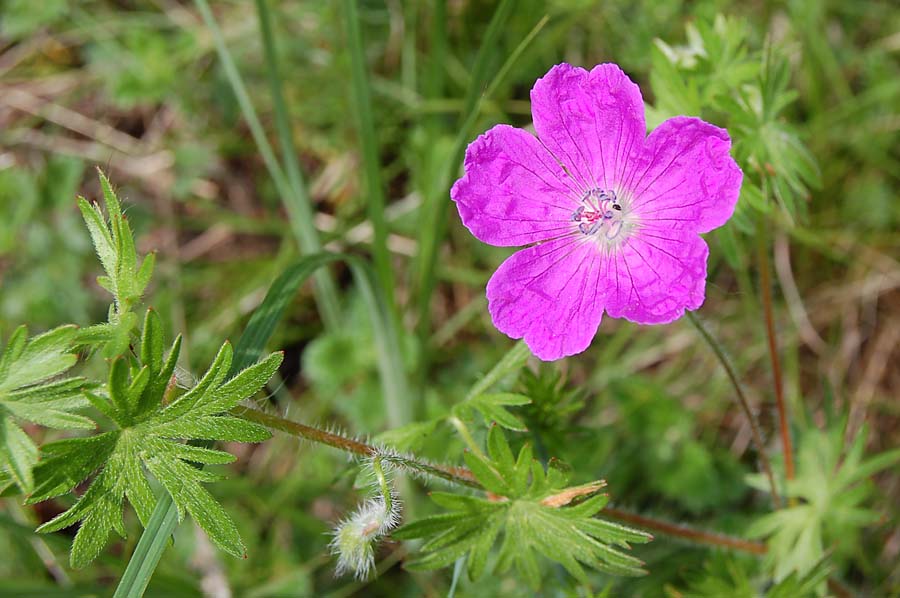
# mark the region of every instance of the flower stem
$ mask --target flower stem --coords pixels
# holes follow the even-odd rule
[[[389,494],[381,463],[388,463],[415,472],[434,476],[459,485],[484,490],[471,471],[463,467],[429,464],[410,457],[402,456],[344,436],[288,420],[247,407],[237,407],[231,411],[234,415],[292,435],[323,444],[360,456],[373,456],[373,468],[386,498]],[[637,525],[645,529],[688,540],[698,544],[728,548],[762,556],[767,552],[767,545],[722,534],[700,530],[637,514],[625,510],[607,507],[602,511],[611,518]]]
[[[776,332],[774,323],[769,251],[763,220],[760,217],[757,233],[757,244],[760,280],[760,291],[764,314],[769,352],[773,376],[774,391],[779,419],[780,432],[784,457],[786,480],[793,480],[795,476],[792,445],[788,415],[784,394],[781,365],[778,353]]]
[[[764,543],[755,542],[718,533],[700,530],[666,521],[648,517],[617,508],[605,507],[602,512],[611,518],[670,536],[681,538],[699,544],[715,546],[728,548],[757,555],[763,555],[767,553],[767,547]]]
[[[379,486],[385,505],[385,511],[389,513],[393,510],[393,500],[391,490],[382,466],[382,456],[378,455],[372,460],[372,467],[378,482]]]
[[[475,488],[480,488],[472,473],[463,468],[433,464],[387,450],[338,434],[289,420],[251,408],[240,406],[232,410],[232,414],[245,419],[288,434],[332,447],[354,455],[380,458],[381,462],[385,462],[415,473],[432,476],[457,484]]]
[[[777,489],[769,458],[766,451],[758,421],[745,394],[735,371],[724,350],[693,312],[687,310],[686,314],[688,318],[714,353],[725,371],[735,390],[738,402],[749,422],[751,427],[752,437],[758,453],[761,465],[769,483],[773,502],[778,509],[781,505],[781,499]]]
[[[400,456],[371,445],[337,434],[288,420],[247,407],[238,407],[232,410],[232,414],[283,432],[332,447],[356,455],[373,457],[373,468],[386,497],[390,495],[380,463],[388,463],[416,472],[440,478],[452,483],[483,490],[471,471],[465,468],[425,463],[410,457]],[[724,547],[754,554],[766,554],[766,545],[716,533],[699,530],[636,514],[624,510],[608,507],[602,511],[611,517],[665,534],[686,539],[701,544]]]

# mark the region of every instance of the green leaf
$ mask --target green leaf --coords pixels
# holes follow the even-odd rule
[[[136,314],[130,311],[129,312],[114,314],[112,308],[110,318],[115,321],[111,324],[109,339],[102,349],[103,356],[110,360],[128,354],[133,332],[136,328],[138,324],[138,318]]]
[[[471,452],[464,453],[464,459],[467,465],[478,481],[485,489],[498,495],[505,496],[512,492],[506,481],[494,464]]]
[[[179,437],[206,440],[214,440],[238,442],[262,442],[271,437],[271,433],[264,426],[235,417],[227,416],[205,416],[195,419],[182,419],[158,425],[157,432],[167,437]]]
[[[494,425],[489,431],[487,441],[488,453],[491,459],[496,465],[497,470],[503,478],[510,478],[515,476],[515,461],[508,443],[500,427]]]
[[[148,309],[146,313],[142,331],[141,346],[141,364],[149,368],[150,372],[155,374],[161,371],[163,366],[164,341],[163,334],[162,323],[157,313],[153,309]]]
[[[521,341],[515,344],[492,369],[470,389],[463,402],[466,402],[484,394],[486,390],[490,388],[505,377],[519,371],[525,364],[530,355],[530,351],[525,343]]]
[[[448,509],[462,511],[477,511],[490,510],[494,508],[496,503],[483,498],[472,496],[454,494],[436,491],[429,494],[433,502]]]
[[[533,454],[531,444],[527,443],[521,447],[511,478],[511,481],[515,495],[519,496],[523,495],[527,492],[530,469],[530,465],[533,461]]]
[[[7,402],[21,402],[49,408],[64,409],[72,409],[80,407],[84,407],[88,404],[81,395],[84,389],[91,386],[83,378],[76,377],[72,378],[57,379],[39,384],[13,390],[7,393]]]
[[[769,548],[765,561],[773,571],[775,580],[781,582],[795,574],[799,578],[809,575],[826,556],[826,547],[831,546],[837,555],[847,558],[854,556],[853,547],[859,545],[864,528],[878,520],[881,514],[866,507],[874,492],[868,478],[881,470],[900,462],[900,451],[895,449],[861,460],[866,441],[866,429],[857,434],[848,447],[844,447],[843,424],[827,430],[808,429],[799,437],[795,478],[787,484],[786,495],[799,499],[798,504],[760,517],[746,530],[749,537],[766,538]],[[758,486],[759,479],[751,478],[750,482]]]
[[[200,447],[177,443],[167,442],[166,447],[171,453],[182,460],[195,463],[210,464],[228,464],[235,461],[236,457],[227,452]]]
[[[428,517],[409,523],[391,533],[393,538],[402,540],[422,538],[433,536],[453,528],[460,522],[466,519],[469,515],[462,513],[447,513]]]
[[[0,460],[0,464],[12,477],[20,488],[25,492],[30,492],[34,485],[32,469],[38,460],[38,448],[25,432],[9,418],[4,418],[0,423]]]
[[[135,293],[139,296],[143,294],[151,279],[155,266],[156,256],[153,252],[145,256],[135,276]]]
[[[62,373],[76,363],[77,357],[71,353],[71,343],[77,330],[75,326],[63,326],[34,337],[26,343],[27,331],[23,325],[16,330],[7,345],[0,363],[0,397],[3,392],[37,384]]]
[[[474,581],[482,576],[485,570],[490,551],[496,541],[497,537],[503,526],[503,519],[500,517],[491,517],[488,521],[487,525],[483,527],[471,549],[468,561],[468,574],[470,579]]]
[[[57,409],[50,408],[43,404],[31,404],[23,402],[8,402],[4,406],[16,418],[29,421],[45,427],[57,429],[95,429],[95,423],[89,418]]]
[[[453,413],[459,417],[467,418],[472,410],[479,411],[487,422],[494,422],[508,429],[518,431],[526,431],[526,426],[522,421],[505,408],[509,406],[519,406],[529,404],[532,400],[524,395],[506,392],[486,393],[486,391],[504,378],[517,373],[525,364],[530,354],[528,347],[525,343],[520,341],[509,350],[497,364],[481,379],[474,384],[462,401],[453,407]]]
[[[111,314],[110,323],[117,324],[122,316],[129,313],[132,308],[141,298],[151,277],[155,261],[153,254],[146,256],[139,267],[133,234],[129,225],[121,210],[121,205],[107,177],[98,168],[98,173],[108,218],[105,218],[99,205],[90,203],[82,197],[78,197],[78,205],[91,236],[97,255],[107,276],[98,278],[98,283],[113,295],[115,310]],[[115,347],[121,349],[120,341]],[[134,327],[129,325],[129,331]],[[120,350],[114,354],[121,354]]]
[[[525,424],[520,419],[504,407],[509,406],[519,406],[531,403],[531,399],[523,395],[512,393],[489,393],[474,397],[464,404],[479,411],[487,422],[494,422],[507,429],[517,431],[527,431]]]
[[[173,376],[176,368],[182,341],[182,336],[178,335],[175,340],[164,363],[158,371],[153,372],[152,377],[141,401],[140,412],[144,413],[151,409],[158,407],[158,405],[151,403],[158,398],[165,403],[167,389],[172,385],[174,386]]]
[[[180,338],[176,340],[165,361],[162,327],[155,312],[147,311],[137,358],[121,356],[112,360],[105,394],[86,391],[84,396],[115,423],[118,429],[90,438],[65,440],[47,445],[47,458],[38,469],[38,485],[32,500],[41,500],[68,492],[87,479],[95,475],[86,492],[69,509],[38,529],[49,532],[81,522],[69,556],[73,567],[83,567],[95,558],[107,543],[111,530],[124,537],[123,511],[127,501],[133,505],[142,524],[149,524],[158,501],[148,479],[152,474],[176,505],[180,518],[189,513],[218,547],[235,556],[242,556],[245,549],[233,521],[202,485],[222,477],[194,466],[198,464],[227,464],[236,460],[231,454],[193,444],[201,440],[260,441],[270,436],[265,427],[228,415],[219,415],[260,390],[280,365],[283,354],[275,353],[227,379],[232,363],[232,345],[225,343],[209,369],[196,386],[166,405],[164,395],[174,390],[169,384],[179,352]],[[47,409],[39,416],[49,423],[86,423],[55,409]],[[52,406],[72,388],[56,386]],[[121,228],[111,233],[120,241],[126,233]]]
[[[209,398],[204,400],[195,407],[194,413],[201,415],[208,415],[227,411],[241,402],[257,393],[275,373],[283,360],[283,353],[279,352],[271,354],[263,360],[252,366],[243,370],[213,393],[208,394]]]
[[[111,363],[107,385],[108,395],[115,421],[122,426],[126,426],[130,424],[133,414],[132,407],[129,400],[130,374],[130,366],[129,359],[125,357],[118,357]]]
[[[208,371],[195,386],[164,409],[160,415],[161,421],[172,421],[195,409],[203,398],[208,396],[210,390],[219,386],[227,374],[231,364],[233,352],[231,344],[226,341],[220,349]]]
[[[172,497],[182,518],[185,511],[189,513],[215,544],[233,556],[240,557],[244,556],[245,548],[234,523],[224,510],[198,482],[200,471],[181,461],[154,456],[147,459],[145,463],[150,470]]]
[[[611,574],[631,576],[644,574],[642,561],[621,551],[630,549],[630,543],[643,543],[652,539],[648,534],[596,518],[608,501],[608,497],[597,493],[606,483],[596,482],[567,488],[556,484],[566,479],[560,473],[546,472],[540,464],[532,460],[530,447],[525,444],[515,461],[500,427],[494,426],[488,434],[488,459],[469,453],[464,456],[473,473],[486,490],[495,495],[483,498],[438,492],[431,493],[432,501],[449,511],[407,524],[392,534],[397,539],[426,539],[421,548],[422,555],[407,566],[412,569],[433,569],[447,566],[466,555],[470,577],[475,581],[487,571],[490,553],[499,538],[503,537],[496,564],[501,571],[512,566],[535,588],[539,585],[541,573],[537,555],[560,564],[573,576],[581,580],[586,579],[585,566]],[[528,485],[529,473],[533,483]]]
[[[107,273],[115,272],[116,256],[116,249],[99,205],[89,203],[84,197],[77,197],[78,205],[90,234],[97,254],[102,266]]]
[[[131,459],[126,463],[124,472],[126,489],[125,493],[128,500],[134,508],[142,525],[146,527],[157,502],[157,499],[149,483],[144,474],[141,461],[135,459]]]
[[[23,492],[28,493],[34,489],[34,478],[32,470],[38,462],[38,448],[16,421],[24,421],[59,429],[90,429],[95,426],[89,418],[72,412],[85,406],[85,401],[79,396],[86,383],[82,378],[55,379],[76,363],[77,357],[71,351],[77,329],[73,326],[63,326],[29,339],[23,325],[13,332],[0,356],[0,472],[5,471]]]
[[[11,474],[7,471],[0,469],[0,497],[5,498],[12,495],[12,489],[17,487]]]
[[[35,489],[26,502],[30,504],[49,499],[72,491],[79,483],[101,467],[115,447],[118,436],[118,432],[107,432],[93,436],[61,440],[47,444],[42,447],[43,459],[35,470]]]

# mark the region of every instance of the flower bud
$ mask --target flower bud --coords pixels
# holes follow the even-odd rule
[[[334,531],[334,537],[330,545],[333,554],[338,556],[336,571],[338,575],[352,571],[357,578],[364,579],[374,567],[374,551],[377,541],[396,527],[400,520],[400,504],[391,484],[382,468],[380,457],[375,457],[372,462],[372,469],[376,479],[375,489],[378,495],[369,499],[349,517],[341,522]]]

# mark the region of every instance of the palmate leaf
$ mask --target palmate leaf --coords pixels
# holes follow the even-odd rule
[[[621,551],[630,548],[630,543],[648,542],[652,537],[642,532],[596,518],[608,501],[607,495],[597,493],[605,484],[601,482],[566,488],[567,477],[553,466],[546,469],[533,459],[530,446],[526,445],[514,456],[499,426],[494,426],[488,436],[488,458],[467,452],[466,461],[478,481],[489,493],[487,498],[436,492],[431,495],[433,501],[449,511],[410,523],[393,534],[398,539],[426,538],[421,548],[423,556],[407,565],[410,569],[433,569],[448,566],[461,557],[467,557],[469,577],[474,580],[486,573],[491,550],[502,536],[496,567],[502,572],[515,565],[519,574],[533,587],[538,588],[541,579],[540,556],[560,564],[572,575],[581,581],[586,579],[585,566],[616,575],[632,576],[645,574],[642,561]]]
[[[87,405],[80,393],[86,382],[81,378],[57,379],[76,363],[77,356],[71,351],[77,328],[73,326],[62,326],[28,340],[26,326],[21,326],[13,332],[0,356],[0,473],[0,492],[13,483],[26,494],[34,488],[33,468],[38,462],[38,448],[21,427],[19,422],[29,422],[56,429],[93,429],[95,423],[74,411]]]
[[[785,494],[799,500],[797,504],[763,516],[753,523],[747,533],[753,537],[766,538],[769,546],[767,562],[773,570],[776,581],[787,579],[793,573],[803,576],[814,570],[825,557],[827,549],[833,547],[836,553],[851,559],[857,555],[852,547],[859,546],[858,536],[864,528],[880,519],[882,514],[866,506],[874,492],[870,476],[900,463],[900,449],[889,450],[864,460],[863,456],[867,434],[865,428],[858,433],[848,448],[844,449],[844,426],[835,426],[827,431],[815,429],[805,431],[799,442],[796,478],[787,483]],[[759,475],[748,476],[749,483],[760,489],[766,488]]]
[[[28,502],[37,502],[72,491],[79,483],[96,474],[88,489],[71,508],[40,527],[38,531],[51,532],[82,522],[72,545],[71,566],[82,567],[98,556],[113,531],[124,537],[123,512],[126,500],[133,506],[142,524],[146,525],[157,502],[149,480],[155,479],[173,499],[180,518],[189,513],[216,545],[234,556],[243,556],[244,546],[233,521],[202,484],[219,479],[216,474],[197,468],[191,464],[225,464],[235,460],[229,453],[188,443],[200,440],[258,442],[269,438],[268,430],[256,424],[223,414],[258,391],[273,374],[283,359],[280,353],[273,354],[227,379],[233,352],[230,344],[224,344],[207,372],[193,388],[173,399],[177,386],[171,383],[180,347],[180,336],[165,356],[161,324],[155,312],[148,310],[143,329],[139,357],[120,357],[112,362],[105,392],[86,392],[91,403],[116,425],[114,430],[88,438],[69,439],[45,445],[45,458],[35,471],[36,489]]]

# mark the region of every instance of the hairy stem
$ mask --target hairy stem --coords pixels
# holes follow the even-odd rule
[[[457,484],[477,488],[481,488],[470,471],[464,468],[431,464],[387,450],[338,434],[289,420],[251,408],[239,406],[232,410],[232,414],[245,419],[288,434],[332,447],[351,454],[367,457],[378,457],[383,462],[388,463],[415,473],[432,476]]]
[[[793,452],[788,415],[784,394],[781,365],[778,353],[776,332],[774,322],[770,267],[769,250],[763,220],[761,217],[757,229],[757,246],[760,280],[760,294],[763,307],[769,353],[773,375],[774,391],[779,419],[780,432],[784,456],[785,470],[785,475],[788,481],[794,479],[795,475]]]
[[[393,508],[393,499],[389,483],[383,469],[382,464],[383,457],[379,455],[372,460],[372,467],[379,485],[379,488],[385,503],[385,512],[391,512]]]
[[[758,421],[743,390],[743,388],[731,363],[723,349],[693,312],[687,310],[686,315],[716,356],[726,373],[734,388],[738,402],[749,422],[751,427],[752,437],[758,453],[761,466],[769,482],[773,502],[778,509],[781,505],[781,499],[777,489],[769,458],[766,450]]]
[[[440,478],[449,482],[475,489],[485,490],[468,468],[425,463],[410,457],[400,456],[371,445],[338,434],[288,420],[247,407],[238,407],[232,410],[232,414],[276,430],[332,447],[355,455],[375,457],[373,464],[377,476],[381,471],[381,463],[389,463],[408,470]],[[649,530],[691,541],[698,544],[727,548],[758,555],[767,553],[767,545],[722,534],[700,530],[637,514],[621,509],[607,507],[602,511],[611,518],[630,523]],[[388,492],[382,483],[382,490],[387,497]]]

